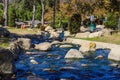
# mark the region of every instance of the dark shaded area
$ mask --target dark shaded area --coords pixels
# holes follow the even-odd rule
[[[0,27],[0,37],[9,37],[10,33],[6,28]]]

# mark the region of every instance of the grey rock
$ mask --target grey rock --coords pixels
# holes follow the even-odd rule
[[[35,77],[36,76],[29,76],[28,75],[27,80],[47,80],[47,79]]]
[[[82,54],[80,54],[82,53],[75,49],[70,49],[65,56],[65,58],[75,58],[79,59],[80,58],[84,58]]]
[[[15,42],[10,45],[10,48],[6,49],[2,48],[0,48],[0,75],[4,75],[4,78],[8,77],[6,76],[8,75],[12,75],[15,71],[15,65],[13,64],[14,60],[18,59],[19,54],[24,50],[22,49],[20,43]]]
[[[32,44],[31,45],[31,40],[27,38],[18,38],[18,42],[21,42],[24,49],[26,50],[30,49]]]
[[[113,47],[112,48],[108,56],[108,59],[119,61],[120,61],[120,45],[117,46],[117,45]]]
[[[51,43],[47,42],[42,42],[44,43],[37,44],[35,45],[35,49],[41,50],[42,51],[46,51],[51,49]]]
[[[90,33],[91,32],[86,32],[82,33],[77,33],[75,37],[78,38],[88,38],[88,37]]]
[[[98,31],[98,32],[91,33],[89,34],[89,38],[99,37],[103,36],[103,32],[102,31]]]

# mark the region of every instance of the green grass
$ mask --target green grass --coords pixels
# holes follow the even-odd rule
[[[0,47],[5,48],[7,48],[9,45],[10,39],[8,38],[0,38]]]
[[[110,35],[102,37],[89,38],[82,38],[83,40],[87,40],[100,42],[111,43],[115,44],[119,44],[120,46],[120,34],[112,34],[114,35]]]
[[[10,33],[23,34],[35,34],[39,32],[41,30],[37,28],[32,29],[28,28],[23,29],[17,28],[8,28],[8,31],[10,31]]]

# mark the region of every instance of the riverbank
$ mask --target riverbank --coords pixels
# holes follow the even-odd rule
[[[120,45],[120,31],[119,33],[115,33],[111,35],[102,36],[102,37],[89,38],[81,38],[84,40],[94,41],[107,43],[116,44]]]
[[[82,44],[87,44],[91,43],[91,42],[96,44],[96,49],[106,49],[106,48],[111,50],[108,56],[108,59],[117,60],[115,61],[120,61],[120,53],[119,55],[120,49],[120,45],[108,43],[101,42],[91,41],[79,39],[71,38],[67,38],[66,41],[67,42],[75,44],[84,45]]]

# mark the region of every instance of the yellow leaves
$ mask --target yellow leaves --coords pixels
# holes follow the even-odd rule
[[[103,0],[105,6],[108,7],[109,7],[111,2],[109,1],[111,0]]]

